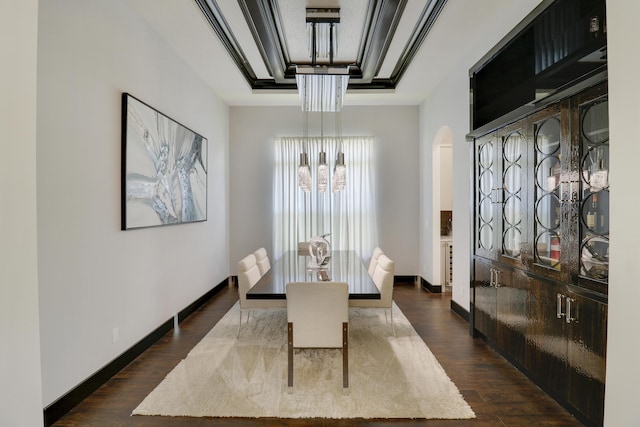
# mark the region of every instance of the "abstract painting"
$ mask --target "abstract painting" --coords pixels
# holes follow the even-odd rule
[[[128,93],[123,93],[122,100],[122,230],[203,221],[207,220],[207,139],[161,113]]]

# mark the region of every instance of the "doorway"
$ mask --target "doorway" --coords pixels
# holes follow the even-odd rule
[[[453,267],[452,262],[453,244],[453,185],[452,132],[447,125],[440,127],[434,138],[433,145],[433,211],[433,230],[434,276],[440,283],[442,292],[452,292]]]

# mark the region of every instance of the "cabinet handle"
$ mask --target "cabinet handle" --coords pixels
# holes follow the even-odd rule
[[[566,315],[565,320],[566,318],[566,323],[570,323],[575,320],[577,320],[576,318],[572,316],[572,309],[571,311],[572,302],[575,302],[575,299],[568,297],[566,299]],[[576,313],[577,315],[577,311],[576,309]]]
[[[562,303],[562,299],[566,297],[565,296],[561,294],[558,293],[557,296],[557,318],[560,319],[564,316],[565,316],[565,313],[562,312],[562,308],[563,304]]]
[[[569,192],[568,197],[566,201],[572,204],[577,196],[577,192],[574,189],[574,184],[573,180],[568,182],[569,186]]]
[[[575,204],[579,199],[578,195],[580,187],[580,181],[571,180],[569,181],[561,181],[560,185],[561,191],[560,201],[564,203],[568,203]]]
[[[500,281],[499,278],[502,273],[502,271],[492,268],[490,270],[490,286],[493,287],[501,287]]]
[[[570,198],[569,201],[571,204],[576,203],[579,199],[578,192],[579,194],[580,187],[580,183],[577,179],[572,179],[569,183]]]

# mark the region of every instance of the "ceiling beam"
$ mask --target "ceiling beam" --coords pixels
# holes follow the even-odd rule
[[[291,63],[284,37],[283,27],[276,0],[238,0],[240,6],[267,69],[273,79],[258,79],[215,1],[216,0],[195,0],[201,10],[251,88],[255,90],[296,89],[295,76],[296,64]],[[370,0],[357,59],[354,64],[349,64],[349,89],[394,89],[416,54],[447,0],[429,0],[417,24],[394,69],[390,78],[375,78],[380,70],[408,0]]]
[[[371,0],[367,15],[367,24],[365,28],[365,32],[361,39],[361,47],[357,61],[362,71],[362,76],[359,83],[371,83],[380,70],[386,54],[407,2],[407,0]]]
[[[445,5],[448,0],[430,0],[424,8],[417,25],[413,32],[411,37],[405,47],[394,69],[391,74],[390,79],[397,84],[412,61]]]
[[[206,0],[194,0],[229,54],[234,62],[238,65],[239,70],[243,75],[245,79],[249,82],[256,80],[257,78],[255,73],[234,36],[222,13],[213,1],[214,8],[211,8]]]

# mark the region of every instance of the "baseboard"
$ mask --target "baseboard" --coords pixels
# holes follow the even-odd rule
[[[469,311],[468,311],[454,301],[452,299],[450,305],[452,311],[457,314],[461,317],[467,322],[469,322],[470,314],[469,316]]]
[[[419,279],[422,287],[432,293],[442,293],[442,286],[438,285],[433,285],[425,279],[419,275]]]
[[[44,425],[48,427],[52,425],[83,400],[95,391],[142,353],[174,328],[174,319],[172,318],[166,321],[153,331],[124,352],[115,359],[70,391],[43,409]],[[230,277],[221,282],[195,301],[186,307],[177,314],[179,322],[186,318],[225,287],[229,285]]]
[[[395,276],[394,277],[394,285],[397,284],[408,284],[415,285],[417,278],[417,276],[405,275],[397,275]]]
[[[195,301],[185,308],[178,313],[178,322],[181,322],[212,298],[225,287],[231,286],[232,276],[221,282]]]

